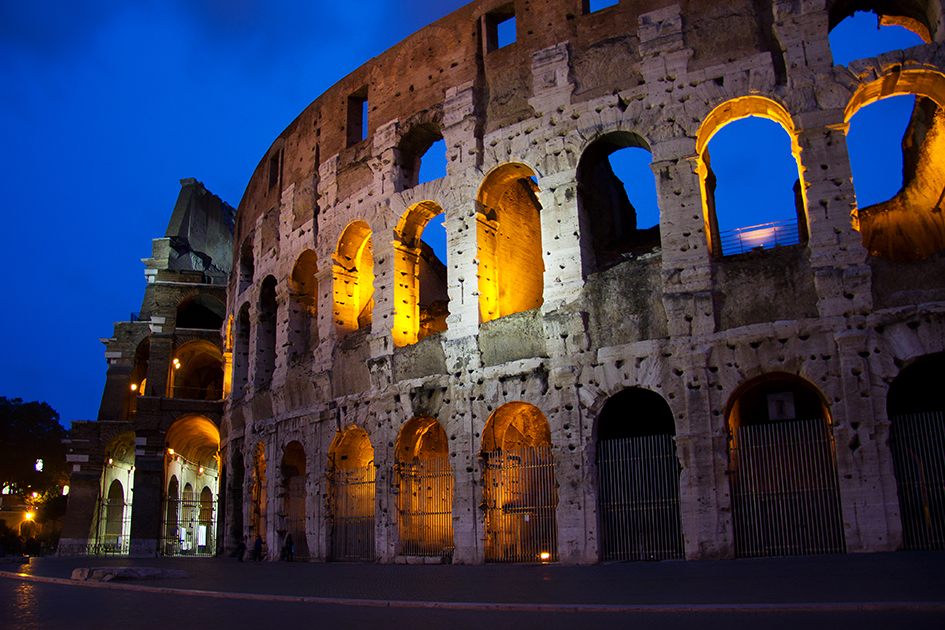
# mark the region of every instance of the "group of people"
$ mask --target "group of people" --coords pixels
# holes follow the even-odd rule
[[[282,551],[281,558],[289,562],[293,561],[294,555],[294,544],[291,534],[288,534],[285,540]],[[263,557],[263,542],[259,534],[257,534],[253,546],[252,556],[251,557],[253,561],[261,561]],[[245,554],[247,550],[247,537],[243,536],[237,547],[237,557],[239,562],[243,562]]]

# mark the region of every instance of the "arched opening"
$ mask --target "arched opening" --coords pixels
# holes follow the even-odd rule
[[[254,388],[265,388],[271,383],[276,361],[276,330],[278,318],[278,310],[276,296],[276,279],[270,275],[263,280],[260,291],[258,317],[256,328],[256,359],[254,377]]]
[[[373,562],[375,557],[374,540],[375,518],[375,474],[374,451],[367,433],[362,429],[350,426],[346,431],[337,433],[329,450],[329,463],[331,539],[330,558],[335,561]]]
[[[220,436],[217,426],[207,417],[196,415],[183,415],[170,426],[165,435],[166,445],[164,463],[164,473],[167,484],[163,553],[169,555],[210,556],[216,554],[216,497],[218,493],[220,464],[219,457]],[[180,497],[176,494],[181,486]],[[199,487],[200,494],[195,493]]]
[[[133,420],[135,416],[138,396],[155,394],[146,392],[148,367],[150,348],[150,336],[143,339],[138,345],[135,352],[134,363],[131,373],[122,416],[123,421]]]
[[[291,547],[292,555],[286,555],[286,559],[308,559],[309,555],[306,536],[306,500],[307,496],[306,487],[307,476],[306,471],[306,458],[304,449],[299,441],[292,441],[285,447],[281,464],[282,484],[282,491],[284,503],[283,510],[285,517],[284,527],[281,533],[283,537],[283,547],[287,552]]]
[[[268,503],[267,468],[264,445],[258,442],[252,452],[252,478],[250,523],[251,531],[250,542],[257,536],[261,538],[265,545],[268,531],[267,526]]]
[[[395,230],[396,239],[395,244],[395,317],[392,334],[396,346],[403,346],[413,344],[431,334],[447,330],[446,319],[448,315],[447,270],[445,262],[440,260],[432,248],[421,238],[428,224],[444,213],[435,202],[425,201],[412,205],[401,218]]]
[[[899,262],[912,262],[927,258],[945,247],[945,163],[939,158],[945,151],[945,74],[925,70],[904,70],[897,65],[882,77],[861,86],[854,94],[845,112],[845,120],[851,124],[851,162],[854,167],[854,179],[858,201],[853,220],[855,228],[861,232],[864,246],[871,254]],[[910,121],[902,137],[902,187],[891,199],[863,207],[859,200],[862,184],[856,183],[870,178],[857,176],[860,167],[853,157],[854,151],[858,153],[856,129],[853,122],[862,109],[874,103],[880,108],[880,112],[885,111],[885,100],[904,95],[916,97]]]
[[[225,314],[225,306],[218,298],[204,294],[199,294],[185,300],[177,308],[176,327],[178,329],[221,330]]]
[[[318,346],[319,340],[317,321],[318,305],[317,256],[314,251],[306,249],[299,256],[294,266],[289,283],[290,296],[289,309],[289,330],[288,339],[290,351],[290,358],[299,360],[308,355]]]
[[[835,49],[834,30],[852,27],[850,17],[856,22],[867,22],[867,28],[885,30],[886,27],[899,26],[916,35],[921,42],[941,41],[942,17],[942,9],[939,2],[932,0],[836,0],[828,2],[829,12],[829,28],[831,32],[831,47],[834,52],[835,63],[846,65],[850,60],[875,56],[879,53],[906,47],[898,44],[895,48],[878,49],[871,53],[867,47],[856,57],[838,55]],[[873,42],[856,42],[856,46],[865,47],[875,45],[875,34],[870,36]],[[879,37],[898,37],[894,32]],[[870,16],[867,12],[875,14]]]
[[[454,548],[452,520],[453,478],[449,458],[448,438],[442,426],[433,418],[426,416],[417,416],[406,423],[401,430],[395,447],[397,487],[398,527],[401,555],[418,556],[451,557]]]
[[[777,103],[761,96],[747,96],[730,100],[718,106],[708,115],[700,128],[697,140],[697,172],[700,178],[706,234],[711,254],[717,257],[806,242],[808,231],[805,189],[800,159],[800,148],[791,116]]]
[[[511,402],[499,407],[490,417],[483,430],[480,457],[484,478],[483,489],[483,503],[485,514],[485,558],[487,562],[557,562],[557,540],[556,511],[558,499],[556,487],[550,429],[547,420],[537,407],[523,402]]]
[[[135,434],[130,431],[113,438],[105,449],[100,489],[99,508],[96,512],[96,523],[93,528],[95,538],[93,547],[95,553],[128,554],[129,548],[135,466]]]
[[[903,531],[903,548],[908,550],[945,549],[945,402],[940,389],[945,379],[945,352],[922,357],[904,369],[890,385],[887,401],[887,412],[891,423],[889,444],[892,451]]]
[[[845,545],[833,439],[829,410],[820,392],[807,381],[787,373],[773,373],[756,378],[741,386],[731,397],[726,416],[730,431],[729,476],[731,487],[736,557],[807,555],[845,552]]]
[[[372,319],[374,287],[373,252],[370,227],[363,221],[355,221],[346,228],[339,240],[336,252],[333,257],[334,311],[335,326],[340,335],[364,328],[369,330]]]
[[[683,559],[684,554],[679,497],[679,479],[680,467],[676,452],[674,416],[665,400],[657,393],[639,388],[630,388],[613,395],[603,407],[597,422],[597,455],[599,490],[600,561],[609,561]]]
[[[584,152],[578,165],[578,199],[586,272],[591,273],[605,270],[622,262],[660,249],[659,214],[654,175],[650,167],[651,157],[649,147],[639,135],[628,132],[612,132],[593,142]]]
[[[244,303],[240,309],[235,326],[232,371],[232,388],[231,392],[234,400],[242,398],[246,393],[246,388],[248,384],[250,328],[249,303]]]
[[[220,400],[223,396],[223,359],[222,352],[218,346],[206,340],[194,340],[185,343],[173,353],[171,364],[171,397],[195,400]]]
[[[542,256],[541,224],[540,217],[541,206],[537,196],[538,190],[534,170],[523,164],[509,163],[495,169],[484,179],[477,196],[477,243],[480,322],[484,323],[504,316],[538,308],[543,302],[544,263]]]
[[[401,166],[403,181],[403,189],[408,189],[425,182],[430,181],[436,170],[425,168],[427,161],[437,165],[442,164],[445,172],[445,154],[446,148],[438,125],[434,123],[420,123],[412,127],[405,135],[398,146],[399,162]]]
[[[242,293],[253,284],[255,271],[253,251],[253,241],[252,234],[244,240],[240,249],[239,260],[238,293]]]

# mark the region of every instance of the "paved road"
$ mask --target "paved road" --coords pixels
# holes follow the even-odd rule
[[[231,559],[34,559],[28,566],[0,565],[0,628],[52,628],[267,627],[289,623],[316,628],[424,628],[442,624],[449,628],[610,628],[643,627],[676,628],[798,628],[944,628],[945,619],[945,553],[899,553],[713,562],[628,563],[578,567],[513,565],[450,566],[355,565],[307,563],[238,563]],[[119,565],[182,569],[191,577],[93,586],[64,582],[75,567]]]

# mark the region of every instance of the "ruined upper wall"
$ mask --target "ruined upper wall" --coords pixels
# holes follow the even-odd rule
[[[373,151],[372,141],[376,131],[392,120],[439,123],[447,89],[469,83],[475,84],[480,133],[487,133],[535,115],[528,101],[533,91],[531,71],[533,53],[568,41],[575,88],[571,102],[579,102],[623,90],[644,82],[640,69],[639,16],[678,3],[682,15],[684,44],[694,51],[689,68],[696,69],[766,51],[779,52],[771,30],[771,3],[757,0],[710,1],[631,0],[585,15],[582,0],[482,0],[470,4],[424,28],[349,74],[309,105],[275,141],[257,167],[240,203],[237,243],[251,231],[259,216],[278,207],[281,191],[291,184],[311,186],[321,163],[337,154],[339,196],[369,183],[372,175],[365,161]],[[488,51],[487,16],[511,6],[515,9],[517,41],[505,47]],[[348,146],[348,98],[366,87],[369,106],[367,139]],[[314,190],[309,205],[296,209],[297,225],[314,214],[317,194]],[[280,172],[277,177],[271,174],[274,163]]]

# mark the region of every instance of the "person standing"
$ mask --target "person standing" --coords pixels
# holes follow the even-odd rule
[[[237,549],[237,556],[239,562],[243,562],[247,547],[246,542],[246,536],[244,535],[238,544]]]
[[[284,545],[285,551],[285,557],[286,561],[291,562],[293,561],[294,553],[294,545],[292,535],[288,534],[285,541]]]
[[[261,538],[259,534],[257,534],[254,544],[253,557],[254,561],[262,561],[262,549],[263,543]]]

